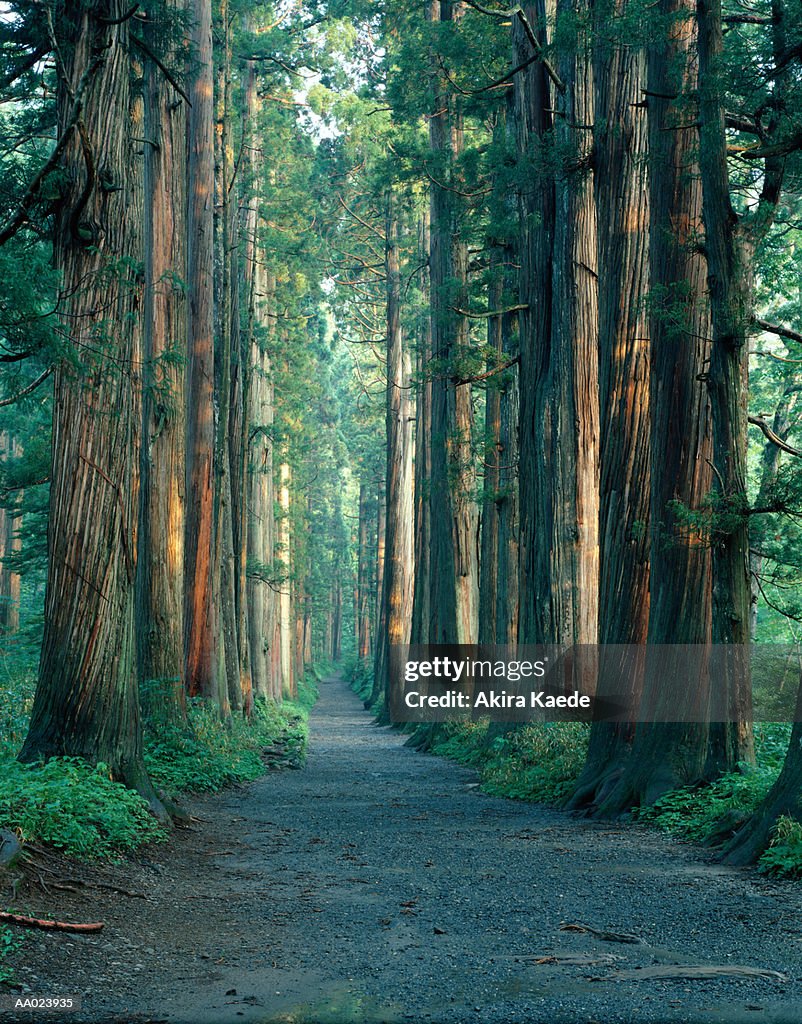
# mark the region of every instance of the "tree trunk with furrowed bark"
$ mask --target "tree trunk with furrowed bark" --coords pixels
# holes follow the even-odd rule
[[[148,714],[180,721],[185,717],[183,630],[185,462],[185,408],[186,302],[183,284],[186,278],[186,104],[150,58],[146,58],[144,80],[144,136],[153,142],[144,146],[144,216],[145,288],[143,306],[143,435],[140,456],[141,485],[137,609],[138,664],[143,705]],[[158,48],[157,27],[147,27],[148,46]],[[184,6],[178,1],[172,8],[180,13]]]
[[[616,645],[645,645],[649,618],[649,329],[647,307],[649,280],[649,200],[647,182],[647,123],[642,98],[646,83],[646,56],[644,47],[621,37],[629,5],[626,0],[611,0],[596,9],[594,52],[596,116],[594,120],[595,186],[598,232],[598,265],[605,269],[599,288],[600,426],[599,627],[600,659],[597,698],[628,699],[636,709],[640,698],[641,670],[615,672]],[[634,736],[634,723],[593,722],[586,763],[569,805],[575,808],[594,805],[621,772]],[[624,695],[617,686],[623,677],[631,687]]]
[[[140,428],[142,282],[136,269],[142,260],[141,213],[141,156],[132,136],[141,135],[142,125],[131,88],[132,71],[127,3],[113,2],[65,8],[57,28],[63,63],[57,101],[59,132],[69,131],[55,233],[55,258],[62,276],[62,322],[71,354],[57,367],[55,381],[45,624],[38,683],[29,728],[20,758],[29,762],[56,756],[75,756],[107,764],[115,777],[145,795],[156,812],[164,813],[143,765],[134,629],[134,586],[137,552],[138,448]],[[82,80],[86,82],[81,126],[70,132],[71,90]]]

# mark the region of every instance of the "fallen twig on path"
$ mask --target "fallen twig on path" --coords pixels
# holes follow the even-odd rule
[[[560,931],[565,931],[587,933],[605,941],[633,944],[646,944],[644,940],[639,936],[632,933],[618,933],[610,931],[598,929],[583,923],[575,923],[563,922],[560,926]]]
[[[661,965],[634,969],[620,970],[598,980],[658,980],[669,979],[708,980],[723,977],[768,978],[784,982],[788,980],[787,976],[773,970],[734,965]]]
[[[6,912],[0,912],[0,922],[44,930],[51,930],[84,933],[94,933],[99,932],[104,928],[104,923],[70,923],[53,920],[35,918]]]
[[[617,955],[604,953],[594,954],[552,953],[539,956],[524,956],[517,959],[537,965],[584,966],[603,964],[613,965],[624,958]]]

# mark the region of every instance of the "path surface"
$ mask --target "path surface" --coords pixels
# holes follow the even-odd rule
[[[312,719],[307,768],[273,774],[246,788],[196,802],[192,809],[203,819],[195,831],[106,877],[148,899],[93,892],[66,906],[57,893],[48,909],[107,922],[100,937],[40,934],[28,939],[20,976],[33,993],[83,993],[84,1010],[64,1021],[328,1024],[402,1022],[513,1024],[627,1024],[657,1022],[798,1024],[802,1017],[802,886],[769,882],[752,872],[724,869],[705,862],[701,852],[631,826],[592,823],[479,793],[473,772],[403,747],[403,736],[376,728],[342,680],[324,682]],[[674,963],[754,966],[782,972],[789,980],[606,980],[615,970]],[[560,923],[580,921],[602,930],[637,933],[645,944],[628,946],[560,929]],[[600,964],[534,964],[536,958],[568,953],[603,958]]]

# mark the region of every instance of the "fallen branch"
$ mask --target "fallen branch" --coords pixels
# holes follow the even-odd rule
[[[585,966],[604,964],[612,965],[624,959],[620,956],[606,953],[592,954],[553,953],[535,957],[522,957],[521,960],[530,962],[536,965]]]
[[[636,969],[621,970],[614,972],[602,980],[654,980],[671,979],[708,980],[724,977],[769,978],[781,981],[788,981],[787,977],[779,972],[772,970],[733,965],[713,966],[695,966],[673,965],[671,966],[653,966]]]
[[[82,933],[96,933],[102,931],[104,923],[70,923],[53,920],[35,918],[6,912],[0,912],[0,922],[26,927],[52,931],[62,931]]]
[[[645,944],[642,938],[632,933],[619,933],[597,929],[591,926],[581,923],[564,923],[560,924],[560,931],[565,931],[587,933],[605,941],[632,944]]]

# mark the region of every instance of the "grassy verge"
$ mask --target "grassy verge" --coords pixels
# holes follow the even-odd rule
[[[479,772],[481,789],[496,796],[560,806],[571,793],[584,763],[589,727],[572,723],[533,723],[509,732],[482,720],[469,723],[440,725],[429,748],[432,753],[474,767]],[[711,785],[675,789],[649,807],[635,809],[632,817],[685,841],[710,844],[723,841],[750,816],[775,781],[783,763],[790,733],[789,724],[756,724],[755,729],[756,766],[743,766],[740,771],[724,775]],[[789,819],[780,819],[771,846],[760,859],[757,870],[780,877],[802,877],[802,825]],[[349,668],[352,688],[363,699],[370,695],[372,684],[371,666],[360,662]]]

